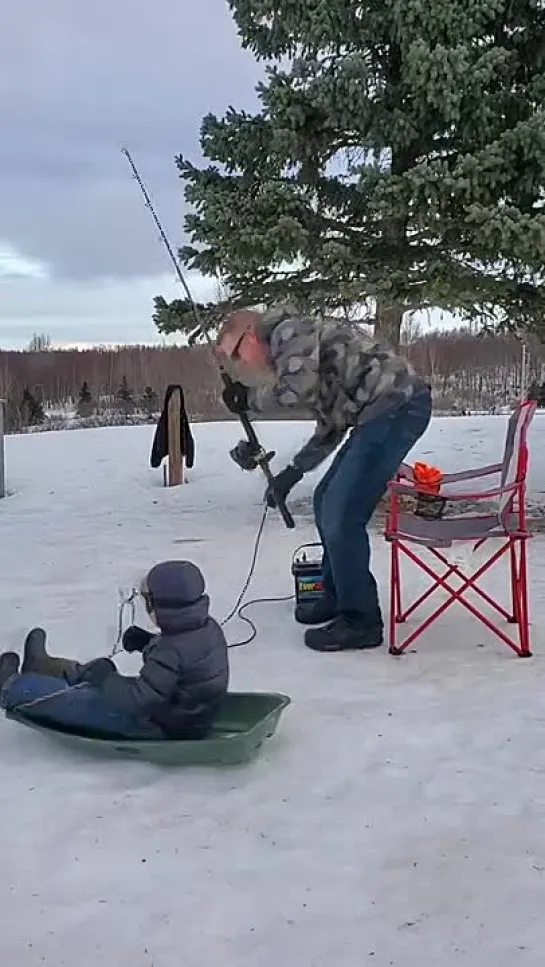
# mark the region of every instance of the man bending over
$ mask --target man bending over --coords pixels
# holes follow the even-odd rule
[[[261,313],[245,309],[233,312],[225,320],[216,341],[216,353],[231,361],[240,379],[223,392],[224,403],[235,414],[247,411],[259,414],[279,408],[308,412],[316,421],[315,433],[275,479],[275,493],[284,499],[305,474],[316,469],[347,438],[314,490],[314,515],[324,552],[323,565],[324,594],[306,623],[318,626],[305,631],[306,646],[318,651],[375,648],[383,643],[383,623],[376,582],[370,570],[370,549],[367,525],[397,468],[427,428],[431,415],[431,390],[405,358],[344,320],[305,318],[288,306]],[[266,496],[270,507],[275,505],[273,493]],[[245,381],[263,385],[246,386]]]

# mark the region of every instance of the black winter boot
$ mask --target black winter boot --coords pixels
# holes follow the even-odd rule
[[[63,679],[74,676],[80,667],[79,663],[73,660],[48,655],[46,649],[46,632],[38,627],[31,630],[27,636],[24,645],[24,651],[22,669],[22,673],[33,673]]]
[[[372,626],[350,618],[345,615],[340,614],[328,624],[321,628],[310,629],[305,632],[304,639],[306,646],[316,651],[327,652],[334,652],[348,650],[362,650],[375,648],[383,645],[383,628],[381,623]]]
[[[9,678],[18,673],[19,669],[19,656],[13,652],[5,652],[0,655],[0,689],[5,685]]]

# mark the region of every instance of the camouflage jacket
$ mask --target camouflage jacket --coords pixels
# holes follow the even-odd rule
[[[296,316],[291,312],[281,309],[271,311],[263,316],[259,325],[262,337],[268,341],[271,364],[275,374],[274,385],[250,388],[248,403],[251,411],[257,414],[279,408],[288,408],[305,412],[316,420],[316,427],[312,436],[292,460],[293,464],[304,473],[313,470],[335,450],[348,430],[399,406],[424,384],[410,363],[388,346],[379,344],[356,327],[337,319],[327,318],[320,321]]]

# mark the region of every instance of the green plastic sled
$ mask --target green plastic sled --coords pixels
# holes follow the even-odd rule
[[[232,692],[227,695],[219,712],[210,735],[200,740],[133,740],[105,738],[87,731],[73,732],[58,724],[34,720],[20,711],[7,711],[6,717],[51,737],[76,751],[111,756],[120,756],[163,765],[180,766],[207,765],[235,765],[250,761],[258,752],[264,741],[275,733],[282,712],[290,703],[290,697],[277,693],[256,693]]]

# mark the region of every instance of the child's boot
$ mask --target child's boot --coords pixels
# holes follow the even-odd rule
[[[19,669],[19,656],[13,652],[5,652],[0,655],[0,690],[5,685],[9,678],[18,673]]]
[[[33,673],[63,679],[73,676],[79,668],[79,663],[74,660],[48,655],[46,649],[46,632],[41,628],[35,628],[30,631],[25,640],[22,667],[22,673]]]

